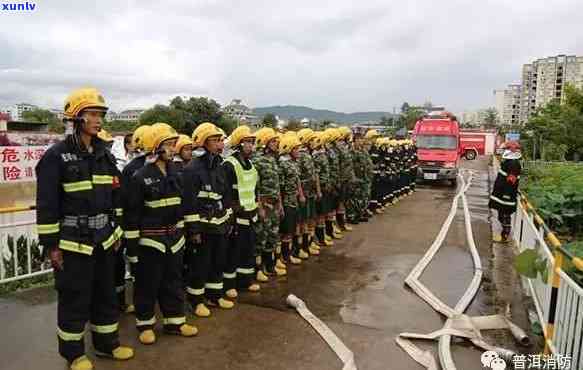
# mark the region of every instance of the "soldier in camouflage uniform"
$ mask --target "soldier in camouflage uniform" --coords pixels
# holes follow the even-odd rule
[[[300,156],[298,162],[300,170],[300,179],[303,191],[306,198],[306,203],[300,206],[300,216],[299,225],[302,236],[301,248],[307,255],[320,255],[320,249],[314,239],[316,215],[316,201],[321,197],[321,193],[315,166],[309,145],[310,141],[315,137],[315,133],[310,128],[306,128],[299,131],[297,135],[299,140],[302,145],[300,149]]]
[[[330,128],[325,131],[327,139],[327,145],[326,149],[328,157],[331,188],[329,194],[330,206],[330,210],[325,223],[325,232],[329,239],[342,239],[343,237],[341,231],[336,224],[336,211],[340,204],[340,196],[342,188],[340,181],[340,156],[337,141],[341,135],[338,129]]]
[[[315,232],[318,244],[321,246],[333,246],[331,230],[330,235],[327,239],[326,226],[326,222],[329,214],[332,209],[332,203],[333,183],[331,182],[329,158],[326,148],[326,144],[328,140],[328,135],[323,132],[316,132],[315,137],[311,140],[310,145],[315,166],[318,177],[321,195],[316,204],[316,211],[318,219]]]
[[[253,164],[257,170],[259,179],[257,185],[259,222],[256,224],[258,261],[260,265],[257,274],[257,280],[261,282],[269,281],[268,275],[282,276],[286,274],[285,264],[280,261],[279,254],[276,248],[279,242],[279,223],[283,213],[283,207],[281,197],[281,188],[277,158],[277,152],[279,144],[279,140],[275,130],[268,128],[264,128],[256,131],[256,138],[257,148],[252,159]]]
[[[284,215],[280,225],[282,255],[286,262],[290,262],[293,264],[298,264],[300,259],[306,259],[310,256],[300,248],[298,222],[299,205],[304,205],[306,201],[301,184],[300,177],[300,171],[298,163],[300,154],[299,151],[301,144],[294,132],[284,134],[280,142],[279,149],[280,154],[279,163],[279,175],[281,187],[281,194],[284,210]],[[289,244],[293,242],[291,253]]]
[[[366,213],[368,205],[368,201],[370,192],[370,187],[372,180],[372,165],[364,144],[364,136],[360,133],[354,134],[354,149],[352,154],[355,179],[354,185],[352,189],[350,198],[347,203],[347,214],[349,222],[356,224],[367,221],[370,215]]]
[[[350,231],[353,229],[346,222],[345,215],[346,211],[345,204],[351,194],[355,181],[355,176],[352,158],[351,131],[348,127],[341,127],[339,130],[341,135],[337,143],[337,147],[339,150],[339,166],[340,170],[339,181],[341,187],[340,192],[340,204],[337,210],[336,218],[338,225],[342,231]]]

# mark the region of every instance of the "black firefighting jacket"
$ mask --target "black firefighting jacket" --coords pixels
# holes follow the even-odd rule
[[[175,253],[182,249],[185,243],[183,232],[184,225],[182,207],[182,192],[179,178],[176,169],[170,161],[168,164],[165,176],[155,163],[147,163],[135,173],[130,182],[131,191],[127,194],[128,198],[128,205],[125,216],[125,228],[124,235],[126,239],[128,250],[128,255],[137,257],[136,248],[153,248],[163,253]]]
[[[214,155],[206,152],[201,156],[193,159],[185,168],[183,174],[184,194],[185,230],[188,236],[201,233],[220,234],[227,234],[232,223],[231,190],[222,164],[223,160],[219,155]]]
[[[121,190],[122,197],[121,202],[123,209],[123,222],[122,226],[124,230],[128,230],[127,225],[127,219],[126,219],[129,209],[129,196],[132,191],[131,185],[133,176],[145,165],[146,159],[146,154],[140,154],[132,159],[124,168],[122,172],[122,192]],[[135,233],[124,231],[124,242],[123,246],[127,257],[130,263],[137,263],[137,251],[135,248],[135,243],[132,244],[132,241],[128,239],[136,239]],[[133,245],[133,248],[127,248],[128,244]]]
[[[37,226],[40,244],[45,252],[55,248],[87,255],[92,255],[95,248],[109,249],[123,235],[119,221],[122,211],[120,203],[120,174],[116,166],[115,158],[105,147],[104,142],[97,138],[92,139],[92,153],[80,148],[69,134],[64,140],[55,144],[48,149],[36,166],[37,186]]]

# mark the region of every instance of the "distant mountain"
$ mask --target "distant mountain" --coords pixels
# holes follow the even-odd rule
[[[280,106],[260,107],[254,109],[255,114],[261,117],[269,113],[272,113],[282,119],[286,119],[287,120],[291,118],[300,119],[306,118],[319,121],[325,120],[329,120],[340,123],[357,123],[371,121],[380,121],[381,117],[385,116],[390,117],[394,115],[392,113],[379,111],[346,113],[320,109],[314,109],[309,107],[301,106],[285,105],[287,106]]]

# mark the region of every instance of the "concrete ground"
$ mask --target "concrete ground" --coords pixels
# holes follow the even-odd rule
[[[299,267],[288,267],[289,276],[266,283],[259,294],[243,293],[235,309],[230,311],[213,310],[213,316],[207,319],[189,318],[200,330],[198,337],[188,339],[159,335],[159,342],[153,346],[146,347],[138,343],[133,317],[126,315],[121,319],[121,342],[136,346],[136,358],[123,364],[95,358],[96,369],[319,369],[341,369],[341,362],[312,328],[294,311],[286,306],[285,298],[290,292],[304,300],[311,311],[328,325],[353,352],[359,369],[422,369],[394,341],[399,332],[429,333],[442,327],[444,319],[403,284],[404,279],[434,240],[449,210],[454,190],[446,184],[420,185],[419,191],[368,222],[359,225],[342,240]],[[2,320],[2,331],[0,335],[0,357],[2,370],[42,369],[47,370],[65,369],[65,362],[58,356],[55,330],[56,312],[55,295],[51,288],[42,288],[0,298],[0,316]],[[463,218],[458,216],[452,225],[444,246],[422,277],[422,281],[448,304],[454,306],[473,276],[473,267],[466,243]],[[489,259],[491,239],[487,205],[488,191],[487,159],[480,159],[463,165],[477,171],[474,183],[468,194],[475,239],[485,262]],[[453,356],[460,370],[481,369],[479,350],[454,339]],[[468,311],[473,314],[490,314],[493,309],[487,292],[481,290]],[[423,347],[437,352],[436,343],[419,344]]]

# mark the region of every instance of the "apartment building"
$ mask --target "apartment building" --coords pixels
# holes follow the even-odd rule
[[[539,59],[523,66],[522,73],[520,112],[520,123],[524,123],[528,121],[529,117],[539,108],[544,106],[554,99],[564,100],[565,85],[570,84],[583,89],[583,56],[574,56],[560,55],[555,56]]]

